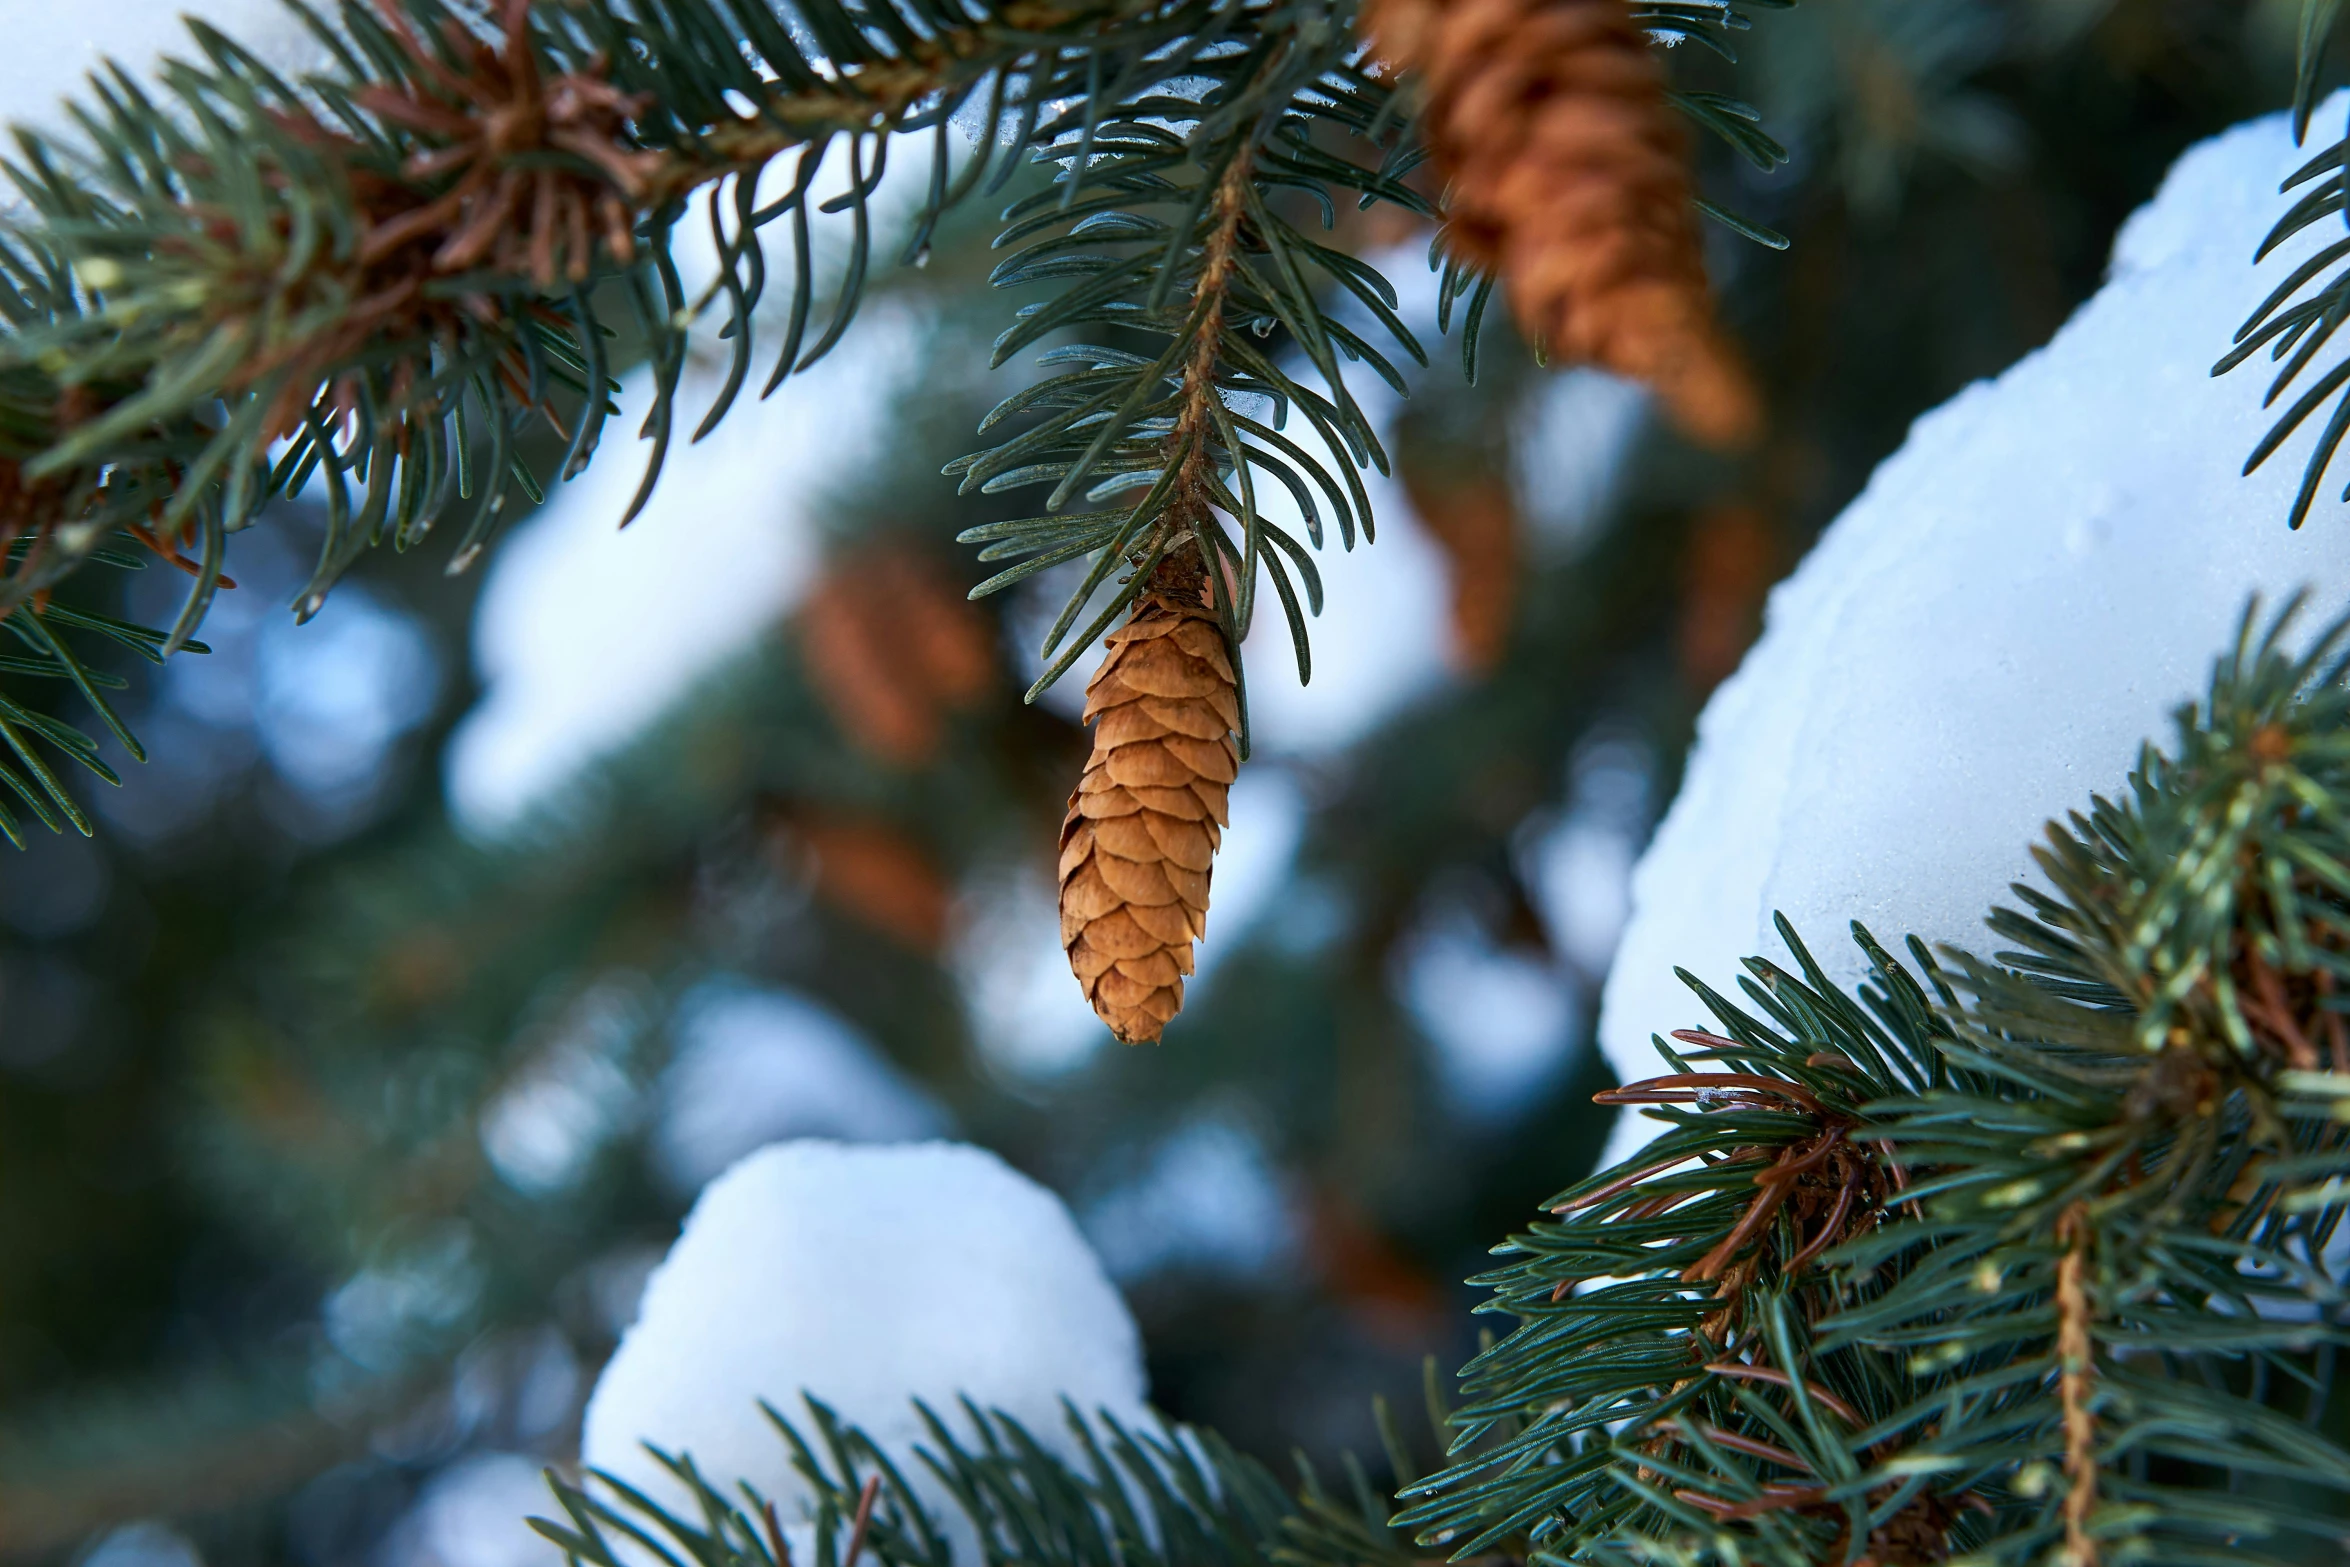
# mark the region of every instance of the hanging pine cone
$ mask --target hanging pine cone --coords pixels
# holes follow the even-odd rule
[[[1072,968],[1097,1013],[1121,1041],[1155,1041],[1182,1005],[1183,977],[1193,971],[1192,943],[1204,935],[1212,862],[1227,816],[1227,793],[1238,767],[1236,682],[1221,630],[1213,615],[1164,591],[1144,593],[1127,624],[1107,639],[1110,652],[1088,686],[1085,718],[1096,725],[1091,756],[1063,823],[1059,872],[1061,930]]]
[[[1417,74],[1426,93],[1425,136],[1450,189],[1447,243],[1459,260],[1501,277],[1522,328],[1559,360],[1590,363],[1653,385],[1676,423],[1698,440],[1733,445],[1752,437],[1761,418],[1757,396],[1739,358],[1716,327],[1689,183],[1687,133],[1668,100],[1653,49],[1624,0],[1369,0],[1361,16],[1364,34],[1388,65]]]

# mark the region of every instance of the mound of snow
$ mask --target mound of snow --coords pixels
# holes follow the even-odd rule
[[[601,1377],[586,1412],[582,1458],[677,1508],[687,1496],[644,1446],[690,1455],[709,1482],[730,1493],[747,1480],[791,1519],[804,1515],[810,1493],[791,1468],[786,1445],[760,1408],[762,1399],[806,1429],[802,1394],[821,1400],[887,1450],[943,1523],[959,1520],[912,1449],[925,1442],[914,1399],[955,1421],[958,1397],[1010,1414],[1047,1445],[1068,1453],[1062,1401],[1127,1420],[1142,1418],[1145,1387],[1138,1334],[1124,1303],[1059,1198],[979,1148],[944,1143],[864,1147],[803,1140],[758,1151],[706,1188],[669,1255],[648,1281],[639,1316]]]
[[[2032,870],[2027,851],[2047,820],[2122,786],[2141,742],[2166,732],[2169,712],[2201,689],[2251,593],[2276,601],[2309,586],[2320,619],[2350,607],[2350,517],[2324,507],[2297,533],[2285,521],[2318,418],[2250,478],[2239,470],[2266,425],[2264,360],[2217,380],[2208,373],[2243,318],[2282,277],[2334,234],[2319,224],[2255,268],[2250,248],[2286,205],[2276,187],[2305,157],[2280,114],[2243,125],[2190,150],[2118,238],[2109,280],[2046,347],[1924,417],[1769,604],[1765,635],[1705,708],[1683,787],[1634,876],[1634,910],[1603,996],[1602,1045],[1623,1078],[1656,1073],[1650,1035],[1708,1020],[1674,966],[1728,991],[1748,953],[1785,959],[1770,918],[1782,910],[1839,980],[1858,980],[1864,967],[1844,932],[1858,918],[1891,944],[1904,935],[1982,948],[1984,913]],[[1657,1124],[1628,1113],[1610,1145],[1613,1158],[1642,1144]],[[2337,120],[2349,104],[2338,96],[2320,118]]]

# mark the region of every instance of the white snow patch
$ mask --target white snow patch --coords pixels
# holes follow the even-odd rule
[[[2214,380],[2208,372],[2249,310],[2327,236],[2320,225],[2254,268],[2249,248],[2287,204],[2276,184],[2304,160],[2280,113],[2192,148],[2118,238],[2110,279],[2045,348],[1926,416],[1770,602],[1764,637],[1706,707],[1682,789],[1633,879],[1633,912],[1605,992],[1601,1041],[1619,1075],[1653,1075],[1650,1034],[1706,1021],[1673,966],[1728,989],[1745,954],[1784,956],[1769,921],[1783,910],[1840,983],[1863,974],[1846,923],[1858,918],[1891,945],[1906,934],[1983,949],[1985,912],[2032,870],[2027,850],[2048,819],[2122,786],[2142,740],[2163,736],[2171,709],[2201,689],[2254,589],[2274,604],[2308,584],[2323,618],[2350,602],[2350,516],[2325,506],[2297,533],[2284,520],[2317,419],[2249,479],[2238,470],[2265,428],[2263,363]],[[1627,1113],[1609,1147],[1613,1159],[1644,1143],[1656,1124]],[[2350,99],[2338,95],[2320,115],[2339,118]]]
[[[698,319],[667,462],[651,501],[625,531],[616,528],[638,484],[650,447],[632,438],[652,403],[650,369],[627,375],[595,460],[500,544],[476,614],[475,655],[485,697],[452,736],[447,757],[449,798],[460,825],[478,836],[498,836],[665,712],[696,683],[748,649],[794,607],[814,576],[820,524],[834,489],[886,454],[886,414],[911,389],[936,321],[916,304],[870,297],[839,346],[763,399],[795,268],[781,224],[763,234],[771,280],[759,307],[751,373],[730,411],[703,441],[689,439],[724,382],[729,345],[717,340],[724,306]],[[892,146],[889,169],[871,204],[876,265],[890,257],[928,185],[929,139],[918,136]],[[715,273],[716,246],[699,205],[677,228],[677,263],[689,297],[697,299]],[[828,318],[849,219],[819,220],[812,271],[819,282],[809,346]],[[846,153],[834,154],[814,184],[813,203],[847,186]],[[762,201],[788,189],[792,162],[778,159],[762,179]]]
[[[683,1002],[676,1027],[680,1046],[661,1083],[653,1152],[656,1167],[674,1191],[692,1193],[759,1146],[792,1138],[821,1137],[846,1142],[898,1142],[934,1137],[945,1127],[945,1113],[932,1097],[888,1062],[845,1019],[804,996],[720,980],[700,987]]]
[[[1376,517],[1377,540],[1346,551],[1330,525],[1325,547],[1315,555],[1327,595],[1322,615],[1307,618],[1312,660],[1310,684],[1300,683],[1288,624],[1269,582],[1260,586],[1254,625],[1244,646],[1253,745],[1260,755],[1311,754],[1343,749],[1451,680],[1444,656],[1450,634],[1448,569],[1439,548],[1412,510],[1400,483],[1367,470],[1362,476]],[[1276,487],[1257,497],[1268,517],[1304,541],[1304,526],[1287,491]],[[1393,394],[1358,386],[1358,396],[1372,416]]]
[[[567,1008],[545,1043],[535,1048],[481,1115],[478,1136],[488,1160],[509,1185],[530,1196],[547,1196],[575,1184],[587,1171],[596,1153],[632,1120],[637,1105],[636,1084],[627,1055],[644,1025],[644,1001],[626,981],[609,981],[590,988]]]
[[[612,1472],[671,1506],[686,1506],[684,1490],[645,1452],[644,1443],[691,1455],[710,1483],[731,1494],[742,1480],[775,1500],[786,1519],[804,1517],[811,1497],[759,1403],[804,1422],[803,1393],[823,1401],[885,1449],[950,1529],[958,1516],[912,1450],[926,1440],[913,1401],[920,1399],[951,1421],[960,1396],[1011,1415],[1051,1449],[1068,1452],[1061,1400],[1126,1419],[1143,1417],[1145,1388],[1139,1337],[1125,1305],[1059,1199],[982,1149],[946,1143],[861,1147],[798,1141],[756,1152],[704,1190],[669,1255],[648,1283],[640,1314],[600,1379],[585,1414],[582,1462]],[[959,1560],[975,1542],[958,1540]]]
[[[8,48],[0,53],[0,120],[57,131],[70,125],[61,111],[66,98],[90,99],[86,77],[110,59],[150,84],[158,78],[157,67],[167,55],[202,65],[203,54],[185,24],[186,17],[199,17],[242,45],[272,69],[290,77],[324,66],[327,54],[283,0],[104,0],[103,4],[10,6]]]
[[[161,1522],[145,1520],[120,1525],[106,1533],[82,1558],[79,1567],[203,1567],[202,1558],[190,1541]]]
[[[1524,406],[1515,452],[1514,494],[1539,546],[1567,555],[1594,536],[1612,511],[1628,455],[1651,415],[1654,398],[1644,386],[1592,368],[1576,368],[1549,374]]]
[[[1259,759],[1244,768],[1229,791],[1230,825],[1225,831],[1212,872],[1212,897],[1207,934],[1195,947],[1196,974],[1187,986],[1187,1001],[1198,993],[1225,957],[1239,949],[1256,923],[1272,913],[1279,894],[1290,880],[1305,827],[1306,800],[1293,771],[1277,762]]]
[[[1014,1081],[1047,1082],[1079,1069],[1111,1038],[1090,1007],[1072,973],[1059,934],[1056,892],[1050,877],[1040,866],[992,869],[964,890],[952,957],[981,1057],[996,1072]]]
[[[825,488],[878,454],[882,418],[902,388],[924,326],[916,313],[876,303],[841,348],[761,402],[750,387],[707,439],[690,446],[683,441],[724,378],[718,365],[696,365],[680,393],[682,428],[651,501],[625,531],[616,526],[636,488],[647,449],[627,438],[651,404],[652,373],[642,368],[625,378],[610,436],[589,469],[560,489],[500,547],[477,612],[474,652],[486,695],[450,738],[447,782],[453,811],[468,831],[493,836],[666,711],[689,687],[747,649],[795,604],[813,576]]]

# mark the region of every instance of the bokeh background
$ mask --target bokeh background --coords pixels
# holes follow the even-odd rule
[[[936,477],[1021,372],[982,368],[1014,302],[986,288],[988,211],[964,209],[923,267],[891,270],[835,354],[677,457],[653,507],[616,533],[637,455],[624,440],[458,577],[439,548],[369,559],[307,627],[286,613],[320,526],[296,504],[236,540],[205,655],[120,672],[151,761],[90,794],[104,830],[0,857],[0,1557],[117,1566],[546,1567],[557,1559],[515,1524],[572,1449],[583,1397],[695,1191],[737,1156],[775,1137],[970,1138],[1063,1193],[1142,1322],[1156,1402],[1265,1456],[1375,1449],[1373,1396],[1418,1408],[1423,1370],[1473,1353],[1481,1254],[1597,1156],[1605,1071],[1587,1041],[1636,856],[1675,779],[1696,711],[1758,629],[1764,596],[1921,412],[2036,346],[2097,283],[2113,231],[2188,142],[2286,101],[2298,0],[1808,0],[1758,19],[1738,68],[1682,61],[1757,101],[1794,161],[1769,177],[1707,151],[1708,194],[1793,239],[1785,254],[1714,235],[1725,313],[1769,389],[1769,438],[1736,460],[1681,445],[1628,385],[1538,364],[1492,320],[1474,387],[1435,332],[1425,233],[1351,218],[1342,238],[1393,277],[1434,361],[1388,409],[1398,472],[1375,486],[1377,544],[1323,555],[1331,599],[1301,688],[1277,624],[1249,650],[1257,755],[1238,786],[1199,978],[1163,1048],[1118,1048],[1089,1016],[1056,951],[1049,849],[1082,754],[1077,680],[1024,708],[1050,584],[970,605],[963,592],[986,571],[952,535],[1003,510]],[[75,590],[151,619],[176,590],[161,568]]]

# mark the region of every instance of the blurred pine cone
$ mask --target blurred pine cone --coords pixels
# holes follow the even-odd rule
[[[936,753],[949,711],[971,706],[990,684],[994,657],[987,625],[977,611],[929,564],[905,549],[887,547],[848,558],[816,586],[802,612],[801,625],[811,682],[843,731],[874,757],[898,767],[919,767]]]
[[[1687,133],[1668,100],[1655,53],[1624,0],[1368,0],[1360,17],[1365,38],[1388,65],[1418,75],[1426,96],[1424,134],[1450,190],[1446,243],[1459,259],[1503,280],[1522,328],[1558,360],[1590,363],[1654,385],[1671,417],[1692,437],[1722,446],[1748,441],[1761,423],[1758,397],[1741,361],[1715,323],[1689,181]]]
[[[1490,674],[1502,661],[1514,623],[1521,566],[1520,525],[1516,505],[1506,483],[1488,476],[1448,483],[1418,463],[1402,463],[1402,478],[1411,506],[1445,554],[1451,581],[1452,656],[1457,666],[1474,677]]]
[[[1706,693],[1734,671],[1760,629],[1762,608],[1769,589],[1781,570],[1779,542],[1769,517],[1757,506],[1730,500],[1709,506],[1695,518],[1684,556],[1678,647],[1681,670],[1695,693]]]
[[[917,951],[935,954],[944,946],[954,891],[930,852],[899,828],[883,819],[825,814],[804,814],[791,823],[793,837],[806,857],[819,899]]]
[[[1061,830],[1060,925],[1072,968],[1099,1017],[1125,1043],[1155,1041],[1182,1005],[1183,977],[1193,971],[1192,943],[1204,934],[1213,856],[1228,818],[1226,793],[1238,770],[1234,732],[1240,720],[1234,674],[1217,621],[1205,610],[1155,590],[1141,596],[1128,623],[1108,638],[1110,653],[1089,684],[1085,718],[1095,723],[1093,750]]]

